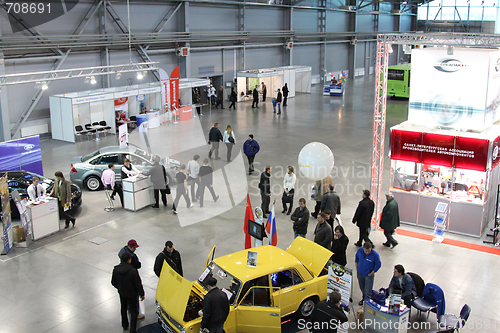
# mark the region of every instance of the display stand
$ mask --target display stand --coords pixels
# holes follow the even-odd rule
[[[444,233],[447,228],[447,224],[446,223],[448,214],[447,213],[448,204],[443,202],[439,202],[436,207],[435,211],[434,222],[434,226],[433,241],[436,242],[441,243],[444,239]]]
[[[27,213],[26,200],[22,200],[17,190],[14,190],[11,194],[20,215],[21,222],[24,232],[24,241],[17,244],[17,246],[22,248],[26,248],[30,245],[33,240],[32,225],[31,215]]]
[[[59,216],[57,200],[58,199],[47,197],[38,202],[34,202],[27,205],[27,209],[28,215],[32,221],[33,233],[33,240],[37,240],[44,237],[59,231]]]
[[[398,313],[394,314],[388,312],[388,308],[374,302],[370,299],[366,299],[364,302],[363,312],[364,318],[364,332],[375,333],[406,333],[408,329],[409,317],[410,309],[407,307]]]
[[[124,209],[132,211],[137,211],[145,207],[152,205],[154,201],[153,194],[153,185],[149,177],[139,176],[133,176],[122,180],[123,195],[123,199]]]

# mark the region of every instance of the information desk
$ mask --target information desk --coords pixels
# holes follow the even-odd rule
[[[410,309],[406,308],[398,314],[387,313],[388,307],[383,307],[369,299],[364,301],[364,328],[363,332],[386,333],[406,333],[409,325],[409,317]]]
[[[130,177],[122,180],[123,195],[124,205],[124,209],[134,211],[136,211],[148,206],[152,205],[154,201],[153,194],[153,185],[149,177],[138,175],[139,176]]]
[[[33,240],[37,240],[46,236],[54,233],[59,231],[59,217],[58,204],[57,199],[48,197],[47,197],[35,202],[29,202],[26,207],[28,215],[31,219],[32,223],[33,236]]]

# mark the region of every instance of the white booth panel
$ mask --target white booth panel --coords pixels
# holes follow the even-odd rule
[[[96,122],[103,120],[103,108],[102,101],[97,101],[99,102],[91,102],[90,105],[90,117],[91,123]]]
[[[273,91],[272,86],[272,78],[270,77],[259,78],[261,87],[262,90],[262,83],[263,81],[266,86],[267,90],[266,100],[269,99],[271,99],[276,96],[276,93]]]
[[[49,97],[50,110],[51,126],[52,138],[54,139],[63,140],[62,124],[61,115],[61,109],[60,100],[63,99],[58,97],[52,96]]]
[[[289,81],[286,81],[286,83],[288,83],[289,94],[288,97],[295,97],[296,88],[295,86],[296,78],[296,74],[295,69],[293,70],[289,70]]]
[[[237,100],[238,102],[242,100],[241,95],[242,91],[244,96],[246,94],[247,86],[247,78],[245,77],[237,77]]]
[[[128,99],[128,117],[129,119],[131,115],[137,115],[141,112],[139,110],[141,102],[136,100],[136,96],[129,96]],[[149,111],[150,107],[149,105],[145,105],[149,108],[148,109]]]
[[[91,123],[90,110],[90,104],[88,103],[84,103],[82,104],[78,104],[74,106],[78,106],[78,110],[79,114],[80,122],[84,128],[85,126],[85,124],[89,124]]]
[[[63,135],[63,140],[69,142],[75,142],[73,114],[72,99],[61,98],[61,123]]]
[[[115,128],[115,121],[114,104],[114,100],[103,100],[102,103],[104,112],[103,114],[104,116],[102,120],[106,121],[107,126],[113,127],[112,128],[112,133],[114,133],[116,129]]]
[[[283,75],[279,75],[271,77],[272,83],[272,85],[273,97],[277,96],[277,89],[279,89],[281,90],[284,84],[284,80]],[[268,88],[269,90],[269,87]]]
[[[307,71],[303,72],[296,72],[295,89],[296,92],[306,93],[310,93],[311,91],[311,82],[312,76],[310,71]]]
[[[75,126],[80,125],[83,127],[84,127],[84,125],[81,121],[79,114],[79,106],[80,105],[76,104],[72,107],[74,123]]]

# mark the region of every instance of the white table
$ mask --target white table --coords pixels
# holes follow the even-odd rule
[[[149,177],[139,175],[137,176],[129,177],[122,180],[123,196],[124,209],[134,211],[136,211],[148,206],[152,205],[154,203],[153,190],[153,185]]]
[[[29,202],[27,206],[26,206],[28,214],[31,217],[33,233],[33,240],[37,240],[46,236],[54,233],[59,232],[59,218],[58,203],[56,198],[47,197],[40,200],[36,202]]]

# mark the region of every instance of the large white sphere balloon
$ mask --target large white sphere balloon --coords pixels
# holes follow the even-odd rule
[[[331,173],[334,165],[334,156],[329,147],[322,143],[318,142],[312,142],[303,147],[298,156],[298,162],[299,168],[302,174],[309,179],[314,180],[321,180]]]

